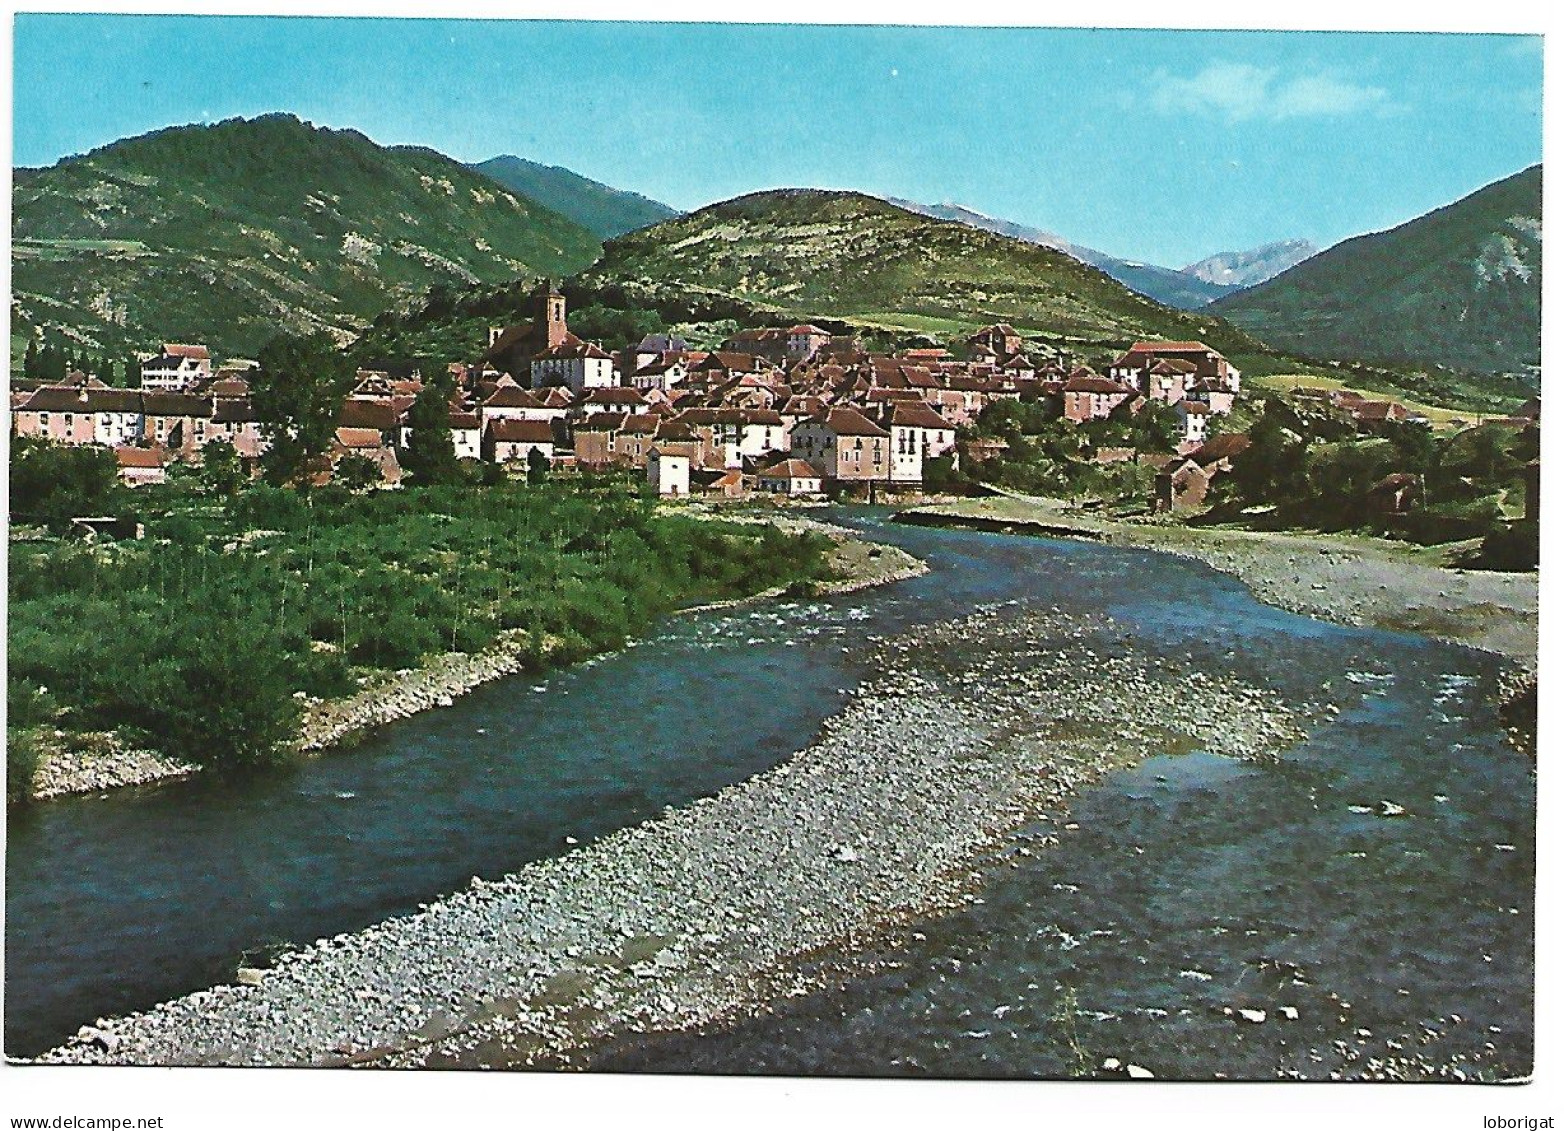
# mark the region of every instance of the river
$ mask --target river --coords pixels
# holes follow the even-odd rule
[[[901,934],[823,992],[709,1033],[629,1039],[601,1050],[594,1066],[610,1069],[1006,1076],[1068,1076],[1111,1056],[1172,1076],[1315,1077],[1412,1059],[1491,1079],[1530,1070],[1535,786],[1530,764],[1505,748],[1488,696],[1496,670],[1487,656],[1410,636],[1326,625],[1260,605],[1239,582],[1182,559],[1102,545],[889,525],[881,512],[852,510],[833,516],[930,561],[930,573],[879,591],[687,615],[626,650],[542,679],[509,679],[378,734],[362,746],[241,787],[193,781],[48,803],[12,817],[8,834],[6,1052],[33,1054],[98,1016],[124,1013],[231,977],[244,956],[364,926],[461,887],[474,875],[493,877],[746,778],[800,750],[867,670],[862,639],[962,616],[975,605],[1018,601],[1104,612],[1154,650],[1234,672],[1284,698],[1332,696],[1342,713],[1272,767],[1193,753],[1114,775],[1076,802],[1073,827],[1051,848],[1028,848],[1043,832],[1028,829],[988,868],[982,904]]]

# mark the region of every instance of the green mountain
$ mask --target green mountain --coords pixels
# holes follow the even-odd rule
[[[610,308],[658,310],[671,321],[731,317],[726,311],[745,308],[768,318],[833,320],[859,326],[950,337],[999,320],[1083,348],[1111,348],[1142,337],[1201,338],[1226,351],[1247,352],[1258,345],[1219,319],[1168,308],[1132,292],[1100,271],[1058,250],[963,224],[935,219],[859,193],[787,188],[735,198],[609,241],[602,258],[573,282],[577,302],[594,302]]]
[[[330,330],[344,342],[385,309],[414,304],[435,284],[467,285],[576,271],[596,258],[600,245],[590,231],[458,163],[425,148],[383,148],[356,132],[317,128],[286,114],[172,128],[121,141],[41,170],[17,170],[13,199],[13,343],[50,328],[96,350],[146,349],[166,340],[206,341],[220,356],[249,355],[278,331]]]
[[[1435,365],[1483,374],[1533,373],[1540,364],[1541,230],[1542,166],[1534,166],[1399,227],[1345,241],[1260,285],[1218,300],[1211,308],[1270,344],[1314,357],[1361,358],[1395,364]]]
[[[676,209],[636,193],[613,188],[561,167],[544,165],[511,155],[504,155],[476,164],[472,168],[505,186],[559,213],[603,239],[609,239],[679,215]]]

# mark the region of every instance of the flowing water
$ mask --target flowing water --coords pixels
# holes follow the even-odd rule
[[[1177,558],[1090,544],[887,525],[878,511],[834,516],[930,561],[930,574],[879,591],[688,615],[626,650],[545,679],[511,678],[279,777],[230,786],[195,781],[52,802],[11,818],[7,851],[6,1052],[27,1056],[88,1023],[229,978],[247,953],[354,929],[464,886],[471,875],[495,876],[741,780],[799,750],[866,671],[862,641],[1014,600],[1105,613],[1146,648],[1237,673],[1285,699],[1332,697],[1343,712],[1273,766],[1252,766],[1201,753],[1155,759],[1082,795],[1057,846],[1032,847],[1049,829],[1026,829],[988,868],[981,904],[903,933],[819,991],[713,1032],[635,1038],[602,1049],[596,1067],[672,1071],[1065,1076],[1115,1057],[1172,1076],[1267,1078],[1284,1071],[1312,1076],[1411,1058],[1491,1078],[1525,1073],[1531,1064],[1534,783],[1530,764],[1506,749],[1488,697],[1496,670],[1487,657],[1415,637],[1325,625],[1262,606],[1238,582]]]

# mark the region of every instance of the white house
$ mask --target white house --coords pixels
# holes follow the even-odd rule
[[[684,353],[666,355],[658,354],[641,361],[643,355],[637,354],[638,363],[629,383],[635,388],[643,392],[657,391],[668,392],[688,377],[688,366]]]
[[[168,391],[182,391],[211,376],[210,355],[207,347],[200,345],[165,343],[160,354],[141,360],[141,387],[145,390]]]
[[[482,453],[482,430],[480,418],[476,413],[452,411],[449,415],[453,446],[458,459],[480,460]]]
[[[586,389],[613,387],[617,384],[612,357],[599,346],[586,342],[567,333],[564,340],[534,356],[531,362],[531,384],[534,389],[552,386],[565,386],[578,396]]]
[[[647,464],[647,478],[654,492],[659,496],[674,497],[688,496],[690,488],[690,458],[686,455],[662,450],[654,446],[648,455]]]
[[[488,422],[484,434],[484,458],[495,463],[528,462],[533,451],[537,451],[546,459],[552,461],[554,454],[554,437],[551,425],[545,421],[500,418]]]
[[[891,482],[919,483],[923,480],[923,460],[941,456],[955,448],[955,427],[921,401],[895,401],[888,405],[880,422],[891,434]]]
[[[1203,444],[1209,432],[1210,419],[1212,414],[1210,406],[1202,402],[1185,399],[1177,401],[1174,406],[1180,418],[1180,448],[1193,448]]]
[[[823,482],[819,471],[806,460],[788,458],[769,466],[757,472],[757,483],[760,490],[792,496],[821,494],[823,490]]]
[[[589,389],[574,407],[585,417],[602,412],[610,412],[632,414],[645,413],[648,403],[644,394],[633,388],[612,387]]]

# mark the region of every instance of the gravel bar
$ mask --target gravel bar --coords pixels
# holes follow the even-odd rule
[[[119,1020],[101,1019],[38,1059],[51,1063],[170,1065],[340,1065],[510,1067],[579,1065],[594,1044],[614,1035],[702,1025],[804,988],[798,960],[826,947],[852,946],[893,925],[973,901],[985,857],[1022,823],[1066,820],[1070,797],[1105,774],[1159,753],[1199,748],[1240,758],[1270,759],[1301,738],[1317,708],[1287,704],[1259,687],[1144,652],[1109,620],[1009,605],[869,644],[874,674],[850,694],[810,747],[762,775],[497,880],[474,878],[468,888],[403,917],[282,955],[272,969],[242,969],[227,983]]]

